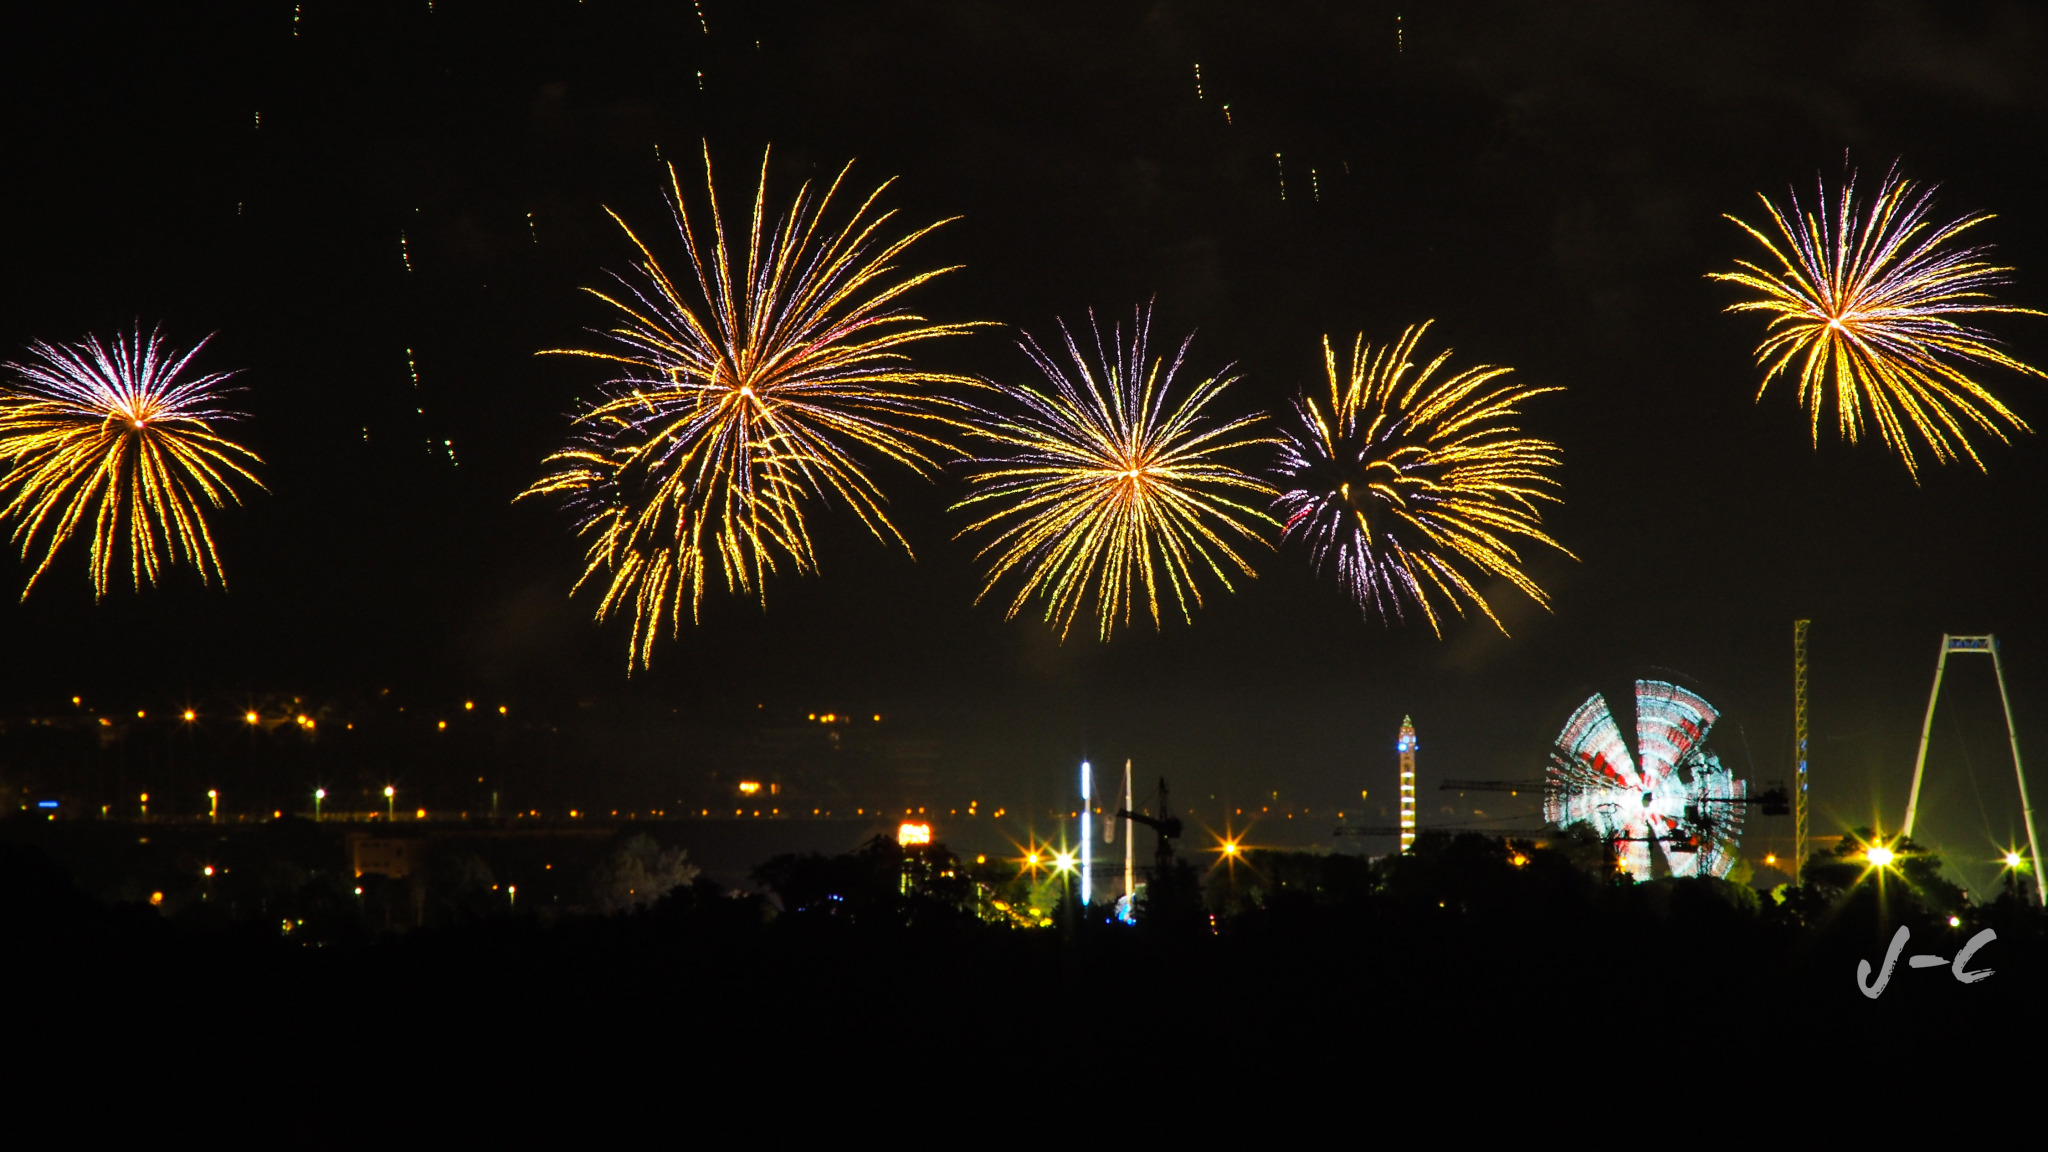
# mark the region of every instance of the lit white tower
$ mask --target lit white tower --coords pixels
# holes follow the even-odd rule
[[[1124,897],[1128,907],[1128,902],[1134,900],[1134,850],[1135,836],[1126,831],[1124,874]],[[1124,788],[1123,811],[1135,811],[1132,791],[1131,760],[1127,758],[1124,776]],[[1116,822],[1112,820],[1112,829]]]
[[[1404,854],[1412,848],[1416,835],[1415,757],[1417,742],[1411,718],[1404,716],[1396,746],[1399,753],[1400,849]]]
[[[1080,889],[1080,902],[1084,908],[1090,904],[1092,892],[1092,854],[1090,809],[1092,804],[1092,771],[1089,763],[1085,760],[1080,767],[1080,782],[1081,804],[1079,819],[1080,859],[1081,870]]]

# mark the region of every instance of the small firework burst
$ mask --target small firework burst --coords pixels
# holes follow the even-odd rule
[[[1989,289],[2009,283],[2012,269],[1987,262],[1988,246],[1956,247],[1956,236],[1993,216],[1983,212],[1937,226],[1930,219],[1933,191],[1899,178],[1895,164],[1866,210],[1857,203],[1852,172],[1832,198],[1824,181],[1818,186],[1815,212],[1804,211],[1796,194],[1788,192],[1785,208],[1759,195],[1779,234],[1776,239],[1732,216],[1727,216],[1767,249],[1776,269],[1738,260],[1739,271],[1709,276],[1754,290],[1760,297],[1729,305],[1728,312],[1764,312],[1770,319],[1756,359],[1766,370],[1757,398],[1782,374],[1796,374],[1799,401],[1810,413],[1812,437],[1817,446],[1824,410],[1832,403],[1839,435],[1852,443],[1859,441],[1869,422],[1917,480],[1916,437],[1939,464],[1966,457],[1981,470],[1985,467],[1970,439],[1975,432],[2009,443],[2009,432],[2030,432],[2028,425],[1969,375],[1979,365],[1994,365],[2037,377],[2048,375],[1996,349],[1989,334],[1955,318],[1994,313],[2043,314],[2032,309],[1992,303]]]
[[[93,336],[68,346],[36,342],[25,361],[0,366],[11,378],[0,385],[0,458],[7,466],[0,478],[0,517],[13,525],[11,538],[26,562],[39,547],[44,554],[22,591],[24,600],[72,534],[89,521],[92,537],[89,570],[96,596],[104,596],[124,541],[134,587],[154,582],[166,564],[191,563],[205,582],[224,577],[204,511],[240,500],[236,480],[262,487],[247,465],[261,463],[254,453],[216,434],[215,425],[240,416],[220,404],[230,373],[182,375],[207,341],[180,355],[166,348],[159,332],[144,334],[138,329],[105,342]]]
[[[1251,432],[1258,418],[1215,419],[1207,409],[1237,377],[1220,371],[1182,389],[1175,383],[1193,336],[1184,341],[1171,362],[1147,356],[1150,309],[1138,311],[1127,343],[1120,328],[1111,328],[1107,345],[1091,311],[1092,360],[1061,322],[1067,366],[1027,334],[1021,346],[1049,386],[997,385],[1014,404],[1010,414],[987,414],[977,433],[996,449],[969,461],[968,481],[975,491],[956,508],[994,509],[962,532],[996,531],[979,555],[995,557],[982,594],[986,598],[1012,570],[1024,575],[1007,613],[1012,618],[1035,597],[1044,597],[1046,618],[1065,640],[1075,620],[1092,599],[1100,639],[1129,624],[1141,596],[1157,628],[1163,586],[1188,620],[1203,598],[1197,574],[1205,568],[1231,591],[1230,569],[1251,576],[1254,570],[1231,541],[1264,541],[1253,525],[1273,522],[1245,497],[1271,497],[1271,487],[1219,459],[1224,453],[1268,440]]]
[[[1429,323],[1408,328],[1397,342],[1372,350],[1360,335],[1344,368],[1326,337],[1322,345],[1330,390],[1327,404],[1305,395],[1296,402],[1297,419],[1282,436],[1278,510],[1284,518],[1283,539],[1305,539],[1317,564],[1334,572],[1366,613],[1392,622],[1413,604],[1439,637],[1445,617],[1438,602],[1461,615],[1467,602],[1501,625],[1473,578],[1503,578],[1547,609],[1547,596],[1522,570],[1514,536],[1564,550],[1541,529],[1537,500],[1558,500],[1552,471],[1560,461],[1556,445],[1521,433],[1510,423],[1526,399],[1559,389],[1504,382],[1508,368],[1481,366],[1450,373],[1447,350],[1419,368],[1412,357]]]

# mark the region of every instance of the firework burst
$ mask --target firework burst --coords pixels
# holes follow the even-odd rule
[[[1547,596],[1524,572],[1512,538],[1521,537],[1565,551],[1541,529],[1537,500],[1558,500],[1550,471],[1560,463],[1556,445],[1522,434],[1510,423],[1526,399],[1559,389],[1503,382],[1510,369],[1485,365],[1448,373],[1448,349],[1417,370],[1414,350],[1430,323],[1407,328],[1398,342],[1373,350],[1359,336],[1344,369],[1326,337],[1322,344],[1330,391],[1327,404],[1305,395],[1295,403],[1297,419],[1282,439],[1278,510],[1285,518],[1282,537],[1306,540],[1318,565],[1334,571],[1365,612],[1390,621],[1404,616],[1404,604],[1414,604],[1440,637],[1445,616],[1438,603],[1462,615],[1466,601],[1502,627],[1472,576],[1503,578],[1547,609]]]
[[[630,607],[634,621],[629,661],[646,667],[663,623],[679,629],[686,604],[694,621],[710,571],[718,571],[729,590],[764,594],[764,578],[784,562],[800,572],[816,568],[806,511],[817,498],[840,497],[879,539],[909,547],[884,510],[885,498],[855,450],[867,450],[926,475],[938,467],[930,454],[949,447],[934,434],[966,409],[934,386],[976,384],[971,378],[915,369],[902,349],[916,341],[966,332],[975,325],[929,323],[897,306],[901,295],[950,269],[899,275],[894,264],[909,246],[946,220],[885,242],[880,233],[895,213],[875,209],[888,181],[873,191],[835,231],[823,223],[851,165],[819,193],[807,182],[780,219],[769,219],[765,151],[739,267],[725,229],[705,150],[708,232],[695,225],[672,164],[667,199],[690,266],[684,279],[673,278],[623,219],[611,213],[639,252],[632,276],[615,276],[615,290],[589,290],[619,313],[608,348],[556,350],[609,363],[618,374],[576,416],[572,444],[547,460],[555,470],[521,495],[558,494],[570,506],[589,545],[579,585],[605,579],[599,619]]]
[[[1239,493],[1269,498],[1272,488],[1217,459],[1222,453],[1268,440],[1248,432],[1257,417],[1212,421],[1205,410],[1236,377],[1218,372],[1181,391],[1175,381],[1193,336],[1184,341],[1171,362],[1147,356],[1149,309],[1137,313],[1127,344],[1119,327],[1111,330],[1107,346],[1090,313],[1095,358],[1090,360],[1062,321],[1060,330],[1071,371],[1027,334],[1021,346],[1050,387],[998,386],[1015,404],[1014,415],[986,414],[976,433],[995,444],[997,452],[970,460],[968,480],[976,491],[956,507],[995,508],[962,533],[993,529],[997,534],[979,553],[994,558],[980,602],[1014,569],[1024,576],[1006,615],[1014,618],[1034,596],[1045,599],[1045,617],[1065,639],[1083,608],[1093,599],[1100,638],[1107,641],[1119,622],[1127,627],[1141,594],[1157,628],[1163,585],[1189,620],[1202,595],[1197,573],[1206,569],[1231,591],[1229,569],[1254,574],[1230,538],[1264,542],[1252,523],[1272,523],[1262,511],[1236,498]]]
[[[1824,409],[1832,402],[1840,435],[1854,444],[1870,422],[1917,480],[1916,436],[1939,464],[1963,457],[1985,468],[1969,438],[1973,430],[2009,443],[2008,431],[2030,431],[2028,425],[1968,375],[1969,368],[1992,364],[2039,377],[2045,374],[1997,350],[1988,334],[1954,317],[1996,313],[2042,314],[2032,309],[1992,304],[1989,289],[2009,282],[2010,269],[1987,263],[1988,246],[1954,247],[1952,240],[1992,216],[1984,212],[1938,226],[1930,220],[1933,191],[1900,179],[1894,166],[1866,210],[1857,205],[1853,172],[1832,201],[1825,183],[1819,185],[1815,212],[1804,212],[1796,194],[1788,193],[1786,208],[1760,196],[1777,232],[1777,239],[1728,215],[1769,251],[1776,270],[1737,260],[1740,271],[1711,274],[1711,279],[1738,284],[1760,295],[1728,307],[1731,312],[1762,312],[1771,318],[1756,358],[1765,371],[1758,398],[1780,374],[1796,374],[1799,402],[1810,411],[1812,436],[1817,446]]]
[[[96,597],[104,596],[123,543],[134,586],[155,582],[166,564],[190,562],[205,582],[224,577],[204,512],[241,499],[233,486],[238,479],[262,488],[247,466],[262,463],[252,452],[214,433],[214,424],[240,416],[220,405],[230,373],[182,376],[206,341],[181,355],[166,349],[159,332],[143,335],[138,329],[105,343],[92,336],[72,345],[33,344],[25,361],[0,366],[12,379],[0,384],[0,458],[7,466],[0,478],[0,518],[12,523],[12,539],[26,562],[38,548],[44,554],[22,591],[26,597],[72,535],[88,523],[92,538],[89,569]]]

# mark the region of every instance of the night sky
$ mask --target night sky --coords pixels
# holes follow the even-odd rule
[[[1722,755],[1755,782],[1790,775],[1792,620],[1812,618],[1815,832],[1899,818],[1939,635],[1993,630],[2004,640],[2022,750],[2048,759],[2048,631],[2036,559],[2047,449],[2035,435],[1984,450],[1989,472],[1935,467],[1916,485],[1880,445],[1808,444],[1806,418],[1782,384],[1756,403],[1758,317],[1722,315],[1736,290],[1704,279],[1755,251],[1723,212],[1759,219],[1757,196],[1856,168],[1941,182],[1938,213],[1997,212],[1976,234],[2019,271],[2006,302],[2047,308],[2048,21],[2019,3],[1150,3],[750,3],[597,1],[306,3],[267,3],[11,5],[5,17],[4,347],[158,323],[181,345],[217,331],[200,364],[243,369],[239,437],[263,457],[267,491],[215,521],[231,590],[202,588],[191,572],[93,604],[81,551],[0,617],[7,708],[19,714],[72,696],[151,702],[224,689],[506,700],[540,711],[590,702],[680,725],[559,766],[564,788],[609,774],[659,789],[761,713],[884,712],[938,743],[941,791],[1056,797],[1082,755],[1169,776],[1186,796],[1270,794],[1319,808],[1393,792],[1392,737],[1405,712],[1421,733],[1423,776],[1534,776],[1547,741],[1577,701],[1645,674],[1676,675],[1723,708]],[[1495,599],[1514,637],[1466,619],[1445,634],[1369,621],[1293,547],[1262,557],[1259,578],[1163,629],[1059,644],[1043,624],[982,605],[956,478],[878,469],[917,556],[886,550],[844,513],[817,519],[821,575],[773,579],[767,606],[713,592],[703,618],[629,680],[626,623],[592,624],[593,597],[568,598],[582,551],[558,508],[511,498],[535,478],[597,368],[536,351],[590,342],[605,307],[579,291],[631,259],[604,206],[664,237],[657,148],[691,179],[706,140],[735,213],[769,144],[773,200],[851,160],[861,191],[887,177],[905,223],[960,216],[913,252],[925,265],[964,264],[911,299],[931,319],[1001,325],[922,348],[927,367],[1016,380],[1029,371],[1015,336],[1155,300],[1161,343],[1195,330],[1191,368],[1239,368],[1225,411],[1275,410],[1321,377],[1320,338],[1385,340],[1430,317],[1435,345],[1567,391],[1533,402],[1525,427],[1563,446],[1565,501],[1545,522],[1578,559],[1531,550],[1530,572],[1556,599],[1550,615],[1503,589]],[[1960,856],[2018,835],[2018,813],[1988,661],[1960,661],[1937,728],[1924,833]],[[2017,315],[1992,325],[2020,361],[2048,364],[2048,319]],[[1993,374],[1990,387],[2035,426],[2048,426],[2042,384]]]

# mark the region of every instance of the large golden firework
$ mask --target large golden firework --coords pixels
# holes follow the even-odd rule
[[[1272,523],[1263,512],[1232,497],[1238,492],[1270,497],[1272,488],[1219,460],[1219,454],[1268,440],[1245,433],[1256,417],[1217,422],[1206,417],[1206,408],[1236,377],[1219,373],[1203,379],[1176,399],[1174,382],[1192,335],[1170,363],[1146,357],[1150,312],[1140,311],[1127,342],[1112,328],[1107,349],[1090,313],[1096,357],[1091,363],[1062,322],[1061,329],[1072,374],[1027,334],[1022,346],[1051,387],[1003,386],[1018,411],[1011,414],[986,413],[977,434],[997,444],[999,453],[972,459],[968,479],[977,491],[955,507],[995,504],[996,510],[964,531],[998,530],[980,555],[996,554],[982,598],[1014,569],[1025,576],[1007,611],[1012,618],[1036,595],[1045,597],[1045,616],[1065,638],[1089,598],[1095,602],[1100,638],[1107,641],[1119,622],[1128,627],[1140,587],[1157,628],[1161,585],[1169,589],[1187,620],[1202,599],[1196,572],[1205,567],[1230,591],[1229,566],[1251,576],[1254,570],[1224,535],[1264,542],[1248,523]]]
[[[33,344],[27,361],[0,366],[11,378],[0,384],[0,458],[8,466],[0,481],[0,517],[13,525],[11,538],[26,562],[38,547],[44,554],[21,593],[25,599],[65,542],[90,518],[92,538],[89,569],[96,597],[105,596],[111,571],[124,539],[134,586],[155,582],[166,563],[190,562],[204,581],[225,577],[203,511],[241,500],[233,484],[238,478],[262,488],[246,465],[262,463],[253,453],[213,432],[215,424],[240,415],[218,406],[229,372],[179,378],[205,341],[182,355],[166,350],[159,332],[137,331],[105,343],[92,336],[71,345]]]
[[[1557,445],[1521,433],[1510,423],[1526,399],[1562,389],[1500,382],[1511,369],[1482,365],[1439,376],[1451,353],[1446,350],[1417,370],[1414,350],[1430,323],[1407,328],[1397,342],[1372,350],[1360,334],[1343,369],[1326,336],[1322,344],[1330,391],[1327,405],[1305,395],[1295,403],[1298,418],[1282,439],[1280,512],[1286,517],[1282,537],[1307,539],[1316,563],[1333,569],[1364,611],[1397,620],[1412,602],[1440,637],[1443,617],[1433,597],[1461,615],[1468,601],[1506,632],[1469,573],[1504,579],[1547,609],[1545,592],[1523,572],[1513,536],[1566,551],[1540,528],[1537,500],[1558,500],[1550,471],[1560,463]]]
[[[1776,270],[1737,260],[1740,270],[1709,277],[1755,290],[1761,297],[1733,304],[1728,312],[1763,312],[1771,318],[1756,358],[1766,369],[1757,397],[1797,362],[1798,399],[1811,413],[1811,434],[1817,446],[1824,407],[1832,400],[1841,437],[1857,443],[1868,419],[1917,480],[1918,463],[1908,430],[1926,444],[1937,464],[1966,456],[1982,470],[1985,465],[1970,442],[1971,428],[2009,443],[2008,430],[2030,432],[2027,424],[1966,373],[1974,365],[1996,365],[2039,377],[2046,375],[1996,349],[1988,333],[1952,318],[1976,314],[2041,312],[1991,303],[1990,288],[2008,283],[2011,269],[1987,263],[1988,246],[1949,248],[1949,243],[1963,231],[1993,217],[1983,212],[1939,226],[1929,222],[1933,191],[1900,179],[1894,166],[1867,210],[1858,211],[1853,172],[1831,202],[1826,184],[1818,186],[1816,212],[1806,213],[1793,193],[1784,208],[1760,195],[1783,244],[1734,216],[1727,216],[1770,251]]]
[[[743,258],[735,269],[705,149],[709,233],[698,233],[672,164],[667,198],[690,266],[686,280],[672,279],[651,250],[616,213],[612,215],[640,253],[631,277],[616,276],[618,291],[589,290],[621,314],[607,350],[551,350],[608,362],[619,372],[576,417],[573,443],[547,460],[556,469],[521,495],[563,495],[589,542],[580,588],[603,573],[608,585],[596,613],[601,620],[630,605],[634,620],[629,663],[646,667],[663,621],[679,629],[686,602],[695,620],[709,569],[720,571],[729,590],[765,594],[764,577],[785,560],[801,573],[816,567],[805,511],[812,500],[836,493],[880,540],[909,546],[884,510],[885,498],[854,450],[864,448],[926,475],[938,467],[929,453],[949,447],[934,435],[965,406],[935,388],[976,381],[912,367],[902,348],[916,341],[967,332],[974,324],[933,324],[896,306],[901,295],[951,268],[898,276],[894,261],[944,220],[885,243],[879,233],[895,213],[874,210],[885,181],[834,231],[823,220],[851,165],[818,194],[804,183],[788,212],[771,221],[767,204],[768,154],[764,151]]]

